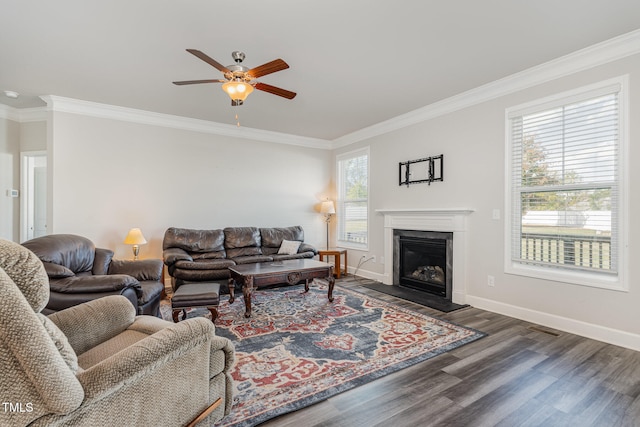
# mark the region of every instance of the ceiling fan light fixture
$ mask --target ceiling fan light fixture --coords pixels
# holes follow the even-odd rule
[[[232,101],[244,101],[248,96],[254,89],[252,85],[241,81],[236,81],[232,80],[227,82],[222,85],[222,89],[228,94]]]

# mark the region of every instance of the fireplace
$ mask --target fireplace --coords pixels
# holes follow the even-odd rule
[[[445,232],[393,229],[393,285],[405,287],[439,296],[451,301],[452,297],[453,253],[453,232]]]
[[[451,274],[446,273],[451,286],[451,302],[459,304],[466,304],[467,275],[466,271],[467,235],[467,217],[475,211],[467,208],[402,208],[396,209],[390,208],[388,209],[376,209],[376,212],[384,216],[384,257],[389,261],[384,263],[384,274],[381,279],[385,285],[399,285],[394,276],[394,230],[406,230],[453,233],[451,247],[455,248],[448,260],[452,268]]]

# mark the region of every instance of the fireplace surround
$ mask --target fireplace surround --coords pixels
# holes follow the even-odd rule
[[[404,230],[452,233],[451,243],[453,252],[451,258],[451,288],[450,297],[452,302],[460,304],[466,304],[466,289],[467,277],[466,272],[467,242],[467,218],[475,210],[466,208],[451,208],[447,209],[377,209],[376,212],[384,216],[384,256],[387,261],[384,266],[383,284],[394,285],[393,263],[394,255],[393,245],[394,241],[394,230]]]

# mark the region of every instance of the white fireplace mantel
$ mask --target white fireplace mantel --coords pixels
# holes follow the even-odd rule
[[[452,298],[454,303],[464,304],[466,297],[467,280],[466,276],[467,218],[475,210],[470,208],[410,209],[376,209],[375,212],[382,214],[384,218],[384,251],[385,259],[390,261],[385,263],[384,284],[393,285],[393,237],[393,229],[404,230],[453,232],[453,265]]]

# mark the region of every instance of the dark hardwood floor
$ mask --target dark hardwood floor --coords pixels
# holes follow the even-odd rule
[[[410,426],[563,426],[604,426],[640,426],[640,352],[634,351],[567,333],[538,327],[530,323],[471,307],[449,313],[444,313],[362,287],[352,276],[336,282],[369,295],[488,333],[487,337],[408,368],[345,392],[309,407],[265,422],[262,427],[356,426],[372,426],[399,427]]]

